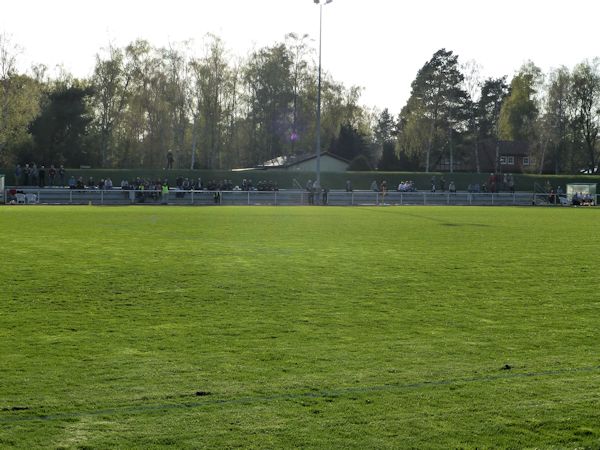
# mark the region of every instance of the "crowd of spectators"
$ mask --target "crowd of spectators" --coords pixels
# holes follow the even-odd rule
[[[416,190],[415,184],[414,181],[410,180],[408,181],[401,181],[398,186],[397,189],[398,192],[415,192]]]
[[[113,181],[109,178],[101,179],[96,183],[93,177],[89,177],[86,182],[81,176],[76,178],[72,174],[67,181],[67,186],[71,189],[77,189],[81,190],[86,189],[94,189],[109,190],[113,188]]]
[[[43,165],[38,166],[35,162],[30,164],[25,164],[23,167],[19,164],[16,165],[14,175],[16,185],[27,186],[36,186],[40,187],[51,186],[65,186],[66,171],[63,165],[61,165],[57,168],[52,164],[48,169]]]
[[[397,192],[415,192],[417,191],[416,187],[415,182],[411,180],[401,181],[398,185],[396,189]],[[379,183],[375,179],[370,186],[370,190],[374,192],[388,192],[387,182],[385,180]]]
[[[484,183],[481,189],[484,192],[497,193],[502,191],[506,191],[514,193],[515,189],[514,176],[510,173],[498,174],[494,173],[490,173],[488,178],[487,183]]]
[[[17,201],[17,194],[33,194],[18,188],[35,186],[44,187],[66,187],[77,190],[97,189],[102,190],[120,189],[133,200],[152,199],[156,201],[167,198],[168,193],[173,191],[177,198],[183,198],[189,191],[211,191],[215,199],[215,204],[220,202],[221,192],[234,191],[279,191],[278,183],[270,180],[261,180],[255,183],[250,179],[243,179],[239,185],[229,179],[204,181],[200,177],[196,179],[177,177],[174,186],[170,186],[168,179],[148,179],[140,177],[131,180],[123,179],[116,187],[110,177],[102,178],[96,182],[92,176],[85,179],[81,176],[67,175],[64,166],[50,165],[49,169],[43,165],[39,166],[35,163],[22,165],[17,164],[15,168],[15,188],[7,191],[8,202]],[[514,193],[515,189],[513,174],[499,174],[491,173],[485,183],[470,183],[467,188],[468,193],[493,193],[505,191]],[[547,180],[541,191],[547,195],[547,200],[550,204],[569,203],[576,206],[595,204],[595,196],[579,192],[568,199],[559,185],[555,191]],[[329,189],[309,180],[306,186],[309,204],[315,204],[320,200],[321,204],[328,204]],[[432,193],[437,191],[455,193],[457,189],[453,179],[447,184],[443,175],[439,178],[433,175],[430,184]],[[396,192],[417,192],[416,183],[411,180],[404,180],[397,185]],[[374,180],[369,187],[371,191],[382,193],[384,198],[389,189],[386,181],[378,182]],[[352,192],[353,188],[351,180],[345,180],[345,192]]]
[[[61,165],[57,167],[52,164],[48,169],[43,165],[39,166],[35,163],[22,165],[17,165],[15,169],[16,186],[63,187],[68,187],[72,189],[100,189],[108,190],[113,189],[113,182],[109,177],[101,179],[96,182],[91,176],[85,181],[82,176],[76,177],[72,175],[67,177],[65,168]],[[175,181],[174,189],[180,191],[279,191],[278,183],[270,180],[261,180],[255,183],[250,179],[243,179],[240,184],[235,184],[231,179],[203,181],[201,178],[193,179],[178,177]],[[491,173],[487,181],[481,184],[477,183],[470,183],[467,189],[468,193],[493,193],[503,191],[514,192],[514,179],[512,174],[504,174],[500,175]],[[126,190],[161,190],[166,180],[153,180],[137,177],[133,180],[121,180],[120,188]],[[437,178],[433,176],[430,184],[432,192],[441,191],[457,192],[453,180],[447,185],[444,177]],[[398,184],[396,190],[400,192],[417,192],[415,181],[405,180]],[[369,189],[376,192],[382,192],[382,183],[373,180]],[[345,192],[353,192],[353,187],[351,181],[347,180],[345,184]]]
[[[71,175],[67,176],[65,168],[61,165],[57,168],[52,164],[48,170],[44,165],[38,167],[35,163],[23,165],[17,164],[15,168],[15,186],[60,187],[66,187],[79,190],[92,189],[109,190],[115,188],[112,180],[108,177],[97,181],[91,176],[86,179],[80,176]],[[279,189],[277,182],[270,180],[260,180],[255,185],[251,179],[244,179],[240,185],[236,185],[230,179],[218,180],[211,180],[205,183],[200,177],[193,179],[178,177],[175,181],[174,189],[178,191],[278,191]],[[161,191],[164,184],[168,184],[168,180],[150,179],[138,177],[131,180],[123,179],[118,187],[124,190]]]
[[[259,180],[255,186],[251,179],[243,179],[241,185],[235,185],[232,180],[227,180],[219,181],[212,180],[207,183],[206,190],[213,191],[277,191],[279,190],[277,182],[274,182],[270,180]]]
[[[575,192],[572,197],[572,205],[575,206],[594,206],[594,198],[590,193]]]

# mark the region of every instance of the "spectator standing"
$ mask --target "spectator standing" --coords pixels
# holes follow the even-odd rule
[[[22,172],[22,184],[26,186],[29,185],[30,181],[30,174],[31,170],[29,164],[25,164],[25,166]]]
[[[169,181],[165,180],[164,181],[161,188],[161,196],[162,204],[166,205],[168,203],[169,189],[168,182]]]
[[[20,182],[22,177],[22,169],[20,165],[21,164],[17,164],[15,168],[14,177],[15,175],[15,185],[19,185]]]
[[[45,167],[43,164],[38,171],[38,175],[39,187],[44,187],[46,184],[46,177],[45,179],[46,173]]]
[[[58,170],[58,173],[60,181],[61,186],[65,186],[65,177],[66,173],[65,169],[63,165],[62,164]]]
[[[28,184],[32,186],[37,185],[38,181],[39,171],[37,166],[36,163],[33,163],[31,168],[30,175],[30,181]]]
[[[49,181],[50,186],[54,186],[55,182],[56,173],[57,173],[56,169],[55,169],[54,165],[51,165],[48,171],[48,175]]]
[[[488,179],[487,187],[489,191],[489,192],[494,193],[496,192],[497,186],[497,178],[495,173],[490,173],[490,175]]]
[[[314,203],[314,197],[313,184],[311,179],[309,179],[306,185],[306,189],[308,193],[308,201],[309,205],[313,205]]]
[[[168,150],[167,155],[167,169],[170,170],[173,168],[174,158],[173,154],[171,150]]]
[[[319,202],[319,195],[321,192],[321,187],[318,181],[316,179],[313,183],[312,191],[313,193],[313,202],[316,204],[320,203]]]

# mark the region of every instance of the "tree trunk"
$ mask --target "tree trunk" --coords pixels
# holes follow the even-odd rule
[[[433,139],[435,128],[435,122],[436,121],[432,120],[428,142],[426,153],[426,173],[429,173],[430,169],[430,157],[433,143]]]
[[[450,173],[453,173],[454,157],[453,152],[452,133],[452,129],[453,128],[449,127],[449,143],[450,163]]]
[[[496,138],[495,158],[494,173],[499,173],[500,152],[500,142],[498,138]]]
[[[545,158],[548,142],[548,140],[550,139],[546,138],[543,143],[542,146],[542,150],[538,172],[540,174],[542,174],[545,162]]]
[[[194,170],[196,163],[195,159],[197,143],[198,135],[197,125],[198,121],[198,114],[194,115],[194,120],[192,134],[192,139],[191,160],[191,165],[190,170]]]

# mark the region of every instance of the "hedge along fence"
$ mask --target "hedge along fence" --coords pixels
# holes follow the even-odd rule
[[[237,171],[134,169],[72,169],[66,168],[66,181],[72,174],[75,178],[82,177],[86,183],[90,176],[97,182],[104,178],[111,178],[115,186],[119,186],[122,179],[133,180],[137,177],[155,180],[167,178],[172,186],[178,177],[196,180],[200,177],[205,185],[209,180],[221,181],[226,179],[232,181],[233,185],[241,185],[243,179],[251,179],[255,187],[262,180],[276,182],[281,189],[292,189],[305,186],[309,179],[314,181],[316,172],[301,172],[276,169]],[[418,190],[429,190],[431,186],[431,179],[434,175],[439,182],[442,176],[446,181],[446,189],[451,180],[455,183],[457,190],[466,190],[469,184],[486,184],[490,173],[436,172],[425,173],[419,172],[374,172],[348,172],[338,173],[322,172],[321,177],[321,184],[330,189],[345,189],[346,180],[350,180],[354,189],[369,189],[373,181],[380,183],[385,180],[390,190],[394,190],[400,182],[412,180]],[[567,183],[600,183],[600,176],[580,175],[547,175],[513,174],[516,191],[534,191],[536,183],[543,187],[548,180],[554,188],[561,185],[564,191]],[[0,169],[0,173],[6,174],[5,186],[19,185],[22,181],[15,182],[14,169]]]

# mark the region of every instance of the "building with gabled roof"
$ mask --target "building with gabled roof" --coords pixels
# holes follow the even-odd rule
[[[307,155],[281,156],[268,161],[257,167],[261,169],[280,169],[289,171],[310,172],[316,170],[316,154],[309,154]],[[339,156],[329,152],[323,152],[320,157],[320,168],[322,172],[344,172],[348,170],[350,162]]]

